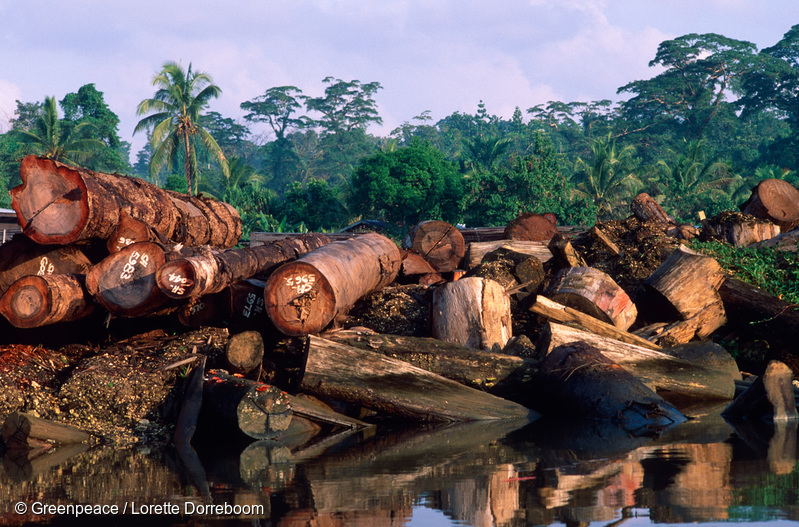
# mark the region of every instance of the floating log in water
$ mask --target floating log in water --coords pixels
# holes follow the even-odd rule
[[[459,230],[449,223],[438,220],[429,220],[416,225],[408,233],[403,243],[403,248],[412,250],[423,257],[436,271],[442,273],[452,271],[459,267],[464,256],[466,246],[462,235]]]
[[[11,189],[12,204],[23,232],[38,243],[63,245],[94,238],[106,240],[113,234],[120,220],[120,211],[125,211],[133,218],[144,222],[174,242],[189,245],[209,244],[221,247],[231,247],[238,243],[241,233],[241,220],[237,211],[230,205],[206,198],[198,198],[168,192],[140,179],[91,171],[72,167],[42,157],[28,156],[21,161],[20,172],[22,184]],[[201,236],[196,236],[183,211],[189,206],[201,211],[205,228]]]
[[[16,412],[8,416],[2,424],[2,437],[8,449],[25,449],[47,447],[55,445],[62,445],[85,442],[91,439],[89,435],[76,427],[43,419],[26,413]]]
[[[20,328],[33,328],[61,322],[69,322],[78,320],[92,314],[96,304],[93,299],[86,290],[84,275],[51,274],[42,276],[32,275],[22,277],[13,283],[0,298],[0,313],[14,326]]]
[[[732,418],[775,421],[794,421],[799,419],[797,411],[792,382],[792,371],[788,366],[779,361],[770,361],[763,375],[759,377],[722,412],[724,416]]]
[[[370,292],[383,288],[392,282],[399,271],[401,260],[399,249],[393,241],[379,234],[369,233],[347,240],[328,244],[294,261],[282,265],[271,274],[265,286],[264,297],[267,313],[277,329],[285,334],[294,336],[317,333],[326,327],[337,315],[342,314],[352,307],[358,299]]]
[[[461,421],[515,419],[535,419],[538,414],[520,405],[460,384],[402,361],[334,342],[311,335],[307,337],[307,359],[300,387],[305,392],[315,395],[363,405],[385,415],[420,421]]]
[[[166,296],[176,299],[190,299],[219,292],[234,282],[258,276],[264,279],[279,265],[296,259],[330,242],[325,235],[312,233],[300,237],[289,238],[264,245],[240,249],[233,249],[221,252],[209,252],[170,261],[159,268],[156,277],[158,286]]]

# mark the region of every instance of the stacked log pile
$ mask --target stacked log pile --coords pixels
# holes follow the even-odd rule
[[[534,420],[540,413],[608,419],[632,434],[646,434],[686,419],[678,408],[688,400],[732,400],[740,373],[729,353],[706,340],[727,324],[729,312],[739,319],[780,309],[725,275],[716,261],[686,247],[687,240],[702,234],[696,227],[676,224],[646,193],[633,199],[630,218],[573,232],[558,227],[553,215],[526,214],[483,237],[438,220],[413,226],[401,246],[376,232],[338,239],[314,233],[236,249],[242,226],[237,212],[225,203],[167,192],[134,178],[91,172],[30,156],[21,163],[22,185],[12,190],[12,203],[25,236],[6,245],[21,249],[0,250],[0,313],[14,326],[27,329],[75,321],[98,311],[108,319],[173,316],[186,326],[218,326],[247,332],[245,337],[233,339],[227,359],[218,365],[192,359],[186,366],[203,369],[184,390],[184,414],[179,443],[188,445],[198,418],[255,438],[305,437],[326,430],[356,429],[384,419],[414,421]],[[763,195],[746,206],[757,221],[707,220],[701,230],[740,243],[756,243],[793,225],[786,189],[761,184]],[[374,323],[394,317],[404,319],[393,327]],[[793,313],[786,314],[787,334],[793,331]]]

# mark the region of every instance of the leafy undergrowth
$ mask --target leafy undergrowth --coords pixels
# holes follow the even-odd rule
[[[799,304],[799,252],[789,252],[766,248],[738,248],[722,242],[714,241],[704,242],[694,241],[691,245],[693,249],[715,258],[723,268],[731,272],[734,276],[792,304]]]

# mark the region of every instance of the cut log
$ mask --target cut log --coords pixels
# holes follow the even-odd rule
[[[786,181],[772,178],[761,181],[752,191],[752,195],[741,207],[741,211],[761,219],[769,220],[778,225],[784,233],[799,226],[799,190]]]
[[[2,437],[8,449],[28,449],[70,444],[81,443],[89,440],[90,436],[79,429],[68,425],[47,420],[26,413],[16,412],[8,416],[2,424]]]
[[[110,253],[118,252],[125,247],[134,243],[144,241],[150,241],[165,244],[169,241],[151,226],[140,220],[133,218],[125,210],[121,210],[119,216],[119,222],[106,243],[107,248]]]
[[[205,325],[216,326],[224,325],[233,330],[257,329],[271,326],[271,322],[266,314],[263,295],[265,282],[253,279],[234,282],[221,292],[203,296],[189,301],[178,308],[178,318],[181,324],[190,328],[198,328]]]
[[[573,324],[590,332],[653,350],[661,350],[660,346],[634,334],[618,329],[613,325],[569,307],[553,301],[539,294],[534,304],[530,307],[531,311],[549,320],[563,324]]]
[[[312,233],[301,237],[290,238],[264,245],[220,252],[207,251],[191,257],[172,260],[158,269],[156,276],[157,285],[166,296],[176,299],[189,299],[220,292],[234,282],[257,276],[265,279],[275,269],[282,264],[296,259],[330,242],[325,235]]]
[[[765,338],[776,337],[786,339],[794,342],[799,330],[799,307],[770,294],[755,286],[731,277],[724,280],[720,287],[719,292],[730,321],[735,324],[754,325],[760,337]]]
[[[437,220],[429,220],[416,225],[409,232],[403,242],[403,248],[413,250],[424,258],[437,272],[442,273],[452,271],[459,267],[464,256],[466,244],[460,231],[452,225],[446,222]]]
[[[432,274],[437,272],[421,255],[415,252],[407,250],[401,250],[401,266],[399,274],[402,276],[418,279],[420,275]]]
[[[558,231],[557,227],[549,220],[545,217],[539,214],[531,213],[525,213],[510,222],[506,227],[504,233],[504,237],[509,240],[532,241],[548,242]]]
[[[307,359],[300,388],[304,391],[320,397],[360,404],[383,414],[419,421],[437,422],[513,419],[535,419],[537,414],[523,406],[460,384],[402,361],[337,343],[310,335],[307,339]]]
[[[707,338],[715,331],[727,323],[727,318],[723,301],[719,299],[692,317],[669,324],[665,323],[653,324],[657,327],[653,332],[636,331],[637,334],[665,347],[688,343],[697,339],[702,340]]]
[[[496,241],[477,242],[473,242],[468,245],[467,252],[463,262],[466,269],[472,269],[481,263],[484,257],[488,254],[498,250],[503,249],[536,257],[540,262],[545,263],[552,258],[552,254],[546,243],[537,241],[494,240]]]
[[[262,364],[264,355],[264,341],[262,335],[256,331],[245,331],[233,335],[229,338],[225,353],[225,357],[232,373],[238,373],[246,376],[255,370],[260,368]]]
[[[21,184],[11,190],[12,204],[23,232],[39,244],[66,244],[96,238],[107,240],[114,232],[120,220],[120,211],[124,211],[132,217],[145,223],[175,242],[190,245],[211,244],[220,247],[231,247],[238,243],[241,233],[241,220],[236,210],[228,204],[205,198],[196,198],[167,192],[140,179],[91,171],[67,166],[49,159],[27,155],[20,165]],[[176,200],[189,203],[200,210],[204,216],[204,232],[201,237],[190,231],[191,225],[186,226],[182,208],[175,204]]]
[[[138,242],[124,248],[118,252],[111,254],[93,267],[86,276],[86,287],[95,300],[112,314],[125,317],[133,317],[155,313],[167,304],[169,299],[156,285],[156,271],[166,262],[167,256],[163,246],[152,242]]]
[[[284,264],[271,274],[264,290],[265,305],[267,313],[277,329],[288,335],[294,336],[320,332],[338,315],[342,315],[351,308],[358,299],[372,291],[385,287],[395,279],[401,263],[400,251],[393,241],[379,234],[369,233],[355,238],[325,245],[295,261]]]
[[[769,239],[752,244],[750,247],[755,248],[774,248],[772,249],[788,252],[796,252],[799,247],[799,229],[794,229],[790,231],[781,233]]]
[[[20,328],[33,328],[61,322],[72,322],[83,318],[91,314],[95,307],[95,302],[86,289],[84,275],[53,274],[41,276],[31,275],[23,277],[14,282],[0,298],[0,313],[14,326]]]
[[[698,253],[680,245],[643,284],[643,295],[637,304],[650,320],[660,320],[671,321],[691,318],[710,306],[717,303],[719,299],[718,290],[724,278],[722,268],[715,259]]]
[[[208,370],[204,380],[202,406],[198,420],[198,434],[202,428],[204,434],[224,435],[237,430],[250,438],[259,439],[271,439],[288,429],[292,416],[289,397],[286,393],[273,386],[234,376],[223,370]]]
[[[474,349],[432,338],[402,336],[376,333],[365,329],[351,329],[325,332],[321,336],[325,339],[407,362],[413,365],[464,385],[484,391],[529,407],[532,403],[530,387],[538,368],[538,361],[532,359]]]
[[[656,201],[648,193],[639,193],[631,202],[631,209],[635,217],[642,222],[651,222],[663,225],[665,229],[669,226],[676,225],[674,218],[668,215]]]
[[[555,347],[543,361],[537,379],[537,390],[542,397],[540,410],[545,414],[576,416],[611,421],[636,435],[646,434],[687,420],[678,410],[593,346],[582,341]]]
[[[719,217],[714,218],[715,228],[721,238],[736,247],[746,247],[767,240],[769,240],[779,235],[781,231],[780,226],[766,219],[759,219],[749,215],[722,213]]]
[[[490,350],[495,346],[504,347],[512,335],[510,300],[504,288],[495,281],[476,277],[469,277],[445,284],[434,291],[432,302],[432,333],[434,338],[476,349]]]
[[[570,267],[582,267],[586,266],[586,262],[580,255],[568,239],[557,233],[551,239],[548,244],[548,247],[553,256],[552,261],[557,268]]]
[[[693,400],[719,400],[732,399],[735,392],[734,379],[728,368],[719,370],[707,368],[694,362],[676,357],[664,351],[657,351],[626,343],[567,326],[550,322],[545,328],[540,338],[538,351],[542,356],[550,353],[560,346],[570,345],[577,342],[583,342],[597,349],[606,357],[626,370],[645,385],[670,402],[677,404]]]
[[[756,379],[746,391],[740,395],[723,411],[723,416],[742,419],[758,419],[772,421],[794,421],[799,419],[795,403],[791,368],[779,361],[771,361],[767,366],[764,374]]]
[[[637,308],[625,291],[607,274],[597,269],[590,267],[574,267],[563,269],[556,274],[546,291],[546,296],[554,301],[581,311],[625,331],[634,323],[637,316]]]
[[[67,274],[86,274],[94,262],[82,247],[75,245],[59,246],[38,244],[26,236],[22,235],[16,235],[9,241],[0,246],[0,293],[6,291],[10,285],[23,276],[34,275]]]

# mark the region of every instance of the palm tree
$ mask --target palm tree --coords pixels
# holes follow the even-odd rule
[[[105,146],[101,140],[94,138],[88,138],[84,135],[94,127],[90,123],[84,122],[66,130],[62,129],[58,116],[57,105],[55,97],[46,97],[40,112],[30,130],[12,130],[11,132],[17,134],[21,142],[25,147],[25,153],[39,155],[68,164],[77,165],[86,162],[92,154]]]
[[[199,123],[200,112],[207,106],[210,99],[218,97],[221,93],[221,89],[215,85],[208,74],[192,71],[191,63],[185,71],[179,63],[167,62],[153,80],[153,85],[158,88],[153,98],[143,100],[138,106],[137,115],[146,115],[135,127],[134,134],[142,130],[152,131],[150,140],[153,150],[149,171],[152,178],[166,165],[171,165],[180,151],[183,156],[186,181],[189,194],[197,191],[198,172],[196,157],[196,148],[198,141],[219,164],[225,177],[230,177],[228,164],[223,152],[212,136]]]
[[[595,139],[591,144],[592,158],[589,162],[579,157],[575,163],[575,172],[572,178],[577,190],[593,200],[597,207],[597,214],[599,218],[608,217],[612,214],[614,204],[625,200],[639,190],[643,184],[636,174],[637,166],[634,147],[628,145],[618,148],[615,139],[610,134],[605,137]]]
[[[472,140],[463,140],[465,159],[465,165],[473,171],[478,170],[491,171],[508,150],[512,144],[512,140],[508,138],[475,136]]]
[[[242,189],[248,186],[258,186],[264,182],[264,177],[256,172],[254,168],[246,162],[243,158],[236,156],[232,156],[228,163],[228,175],[226,176],[217,172],[215,180],[207,184],[203,183],[200,186],[204,192],[218,199],[227,200],[237,190]]]

